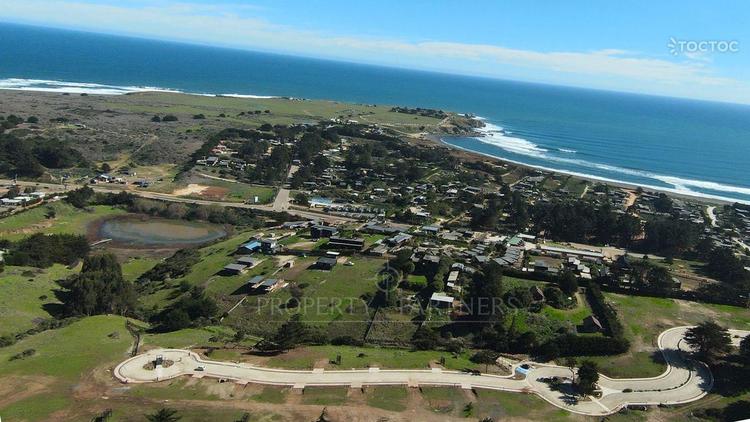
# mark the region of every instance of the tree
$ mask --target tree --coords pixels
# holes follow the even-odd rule
[[[137,304],[137,298],[134,287],[131,282],[123,278],[121,268],[115,256],[111,254],[99,254],[86,257],[80,274],[75,275],[68,279],[58,282],[66,291],[63,297],[63,304],[68,314],[75,315],[118,314],[123,315],[132,312]]]
[[[111,166],[107,163],[106,162],[101,165],[101,171],[104,173],[108,173],[112,171]]]
[[[740,343],[739,349],[740,355],[741,357],[745,359],[745,361],[750,362],[750,335],[747,335]]]
[[[573,296],[578,290],[578,284],[576,276],[570,271],[563,271],[558,278],[558,284],[560,288],[563,292],[569,296]]]
[[[480,364],[485,364],[485,372],[488,372],[488,366],[491,364],[495,364],[497,359],[499,355],[492,351],[486,350],[482,350],[478,352],[471,356],[470,360],[475,363]]]
[[[300,192],[295,195],[294,199],[295,203],[301,206],[309,206],[310,204],[308,195],[302,192]]]
[[[707,363],[713,363],[718,356],[728,352],[731,348],[731,338],[728,330],[713,322],[709,321],[704,321],[696,326],[688,329],[685,335],[685,340],[687,344],[694,348],[698,356],[706,360]]]
[[[146,415],[146,419],[150,422],[174,422],[178,421],[182,419],[182,417],[178,415],[178,411],[174,409],[168,408],[161,408],[156,412],[152,414]]]
[[[415,349],[420,350],[430,350],[436,348],[438,344],[439,340],[438,336],[432,329],[422,326],[417,329],[414,334],[412,338],[412,343]]]
[[[590,395],[595,391],[597,383],[599,379],[598,367],[594,362],[586,360],[582,362],[577,372],[577,378],[574,385],[582,395]]]

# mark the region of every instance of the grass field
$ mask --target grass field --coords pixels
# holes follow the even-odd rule
[[[415,351],[390,348],[322,345],[302,347],[271,358],[268,362],[269,366],[288,369],[312,369],[316,362],[321,360],[330,361],[335,360],[338,354],[342,356],[341,365],[329,365],[330,368],[342,369],[375,367],[384,368],[419,369],[427,369],[431,361],[438,362],[441,357],[445,357],[445,368],[459,370],[466,368],[478,368],[478,366],[469,360],[470,353],[466,352],[456,357],[447,352],[433,351]]]
[[[527,420],[542,420],[551,422],[560,421],[568,421],[577,420],[577,418],[566,411],[552,406],[536,395],[514,393],[491,390],[479,389],[475,390],[477,398],[474,415],[479,419],[489,417],[496,421],[509,419],[514,420],[517,418]]]
[[[397,412],[406,410],[407,406],[408,393],[405,386],[378,386],[367,389],[367,402],[368,406],[374,407]]]
[[[365,123],[377,123],[407,132],[418,132],[421,126],[435,127],[441,119],[391,112],[389,106],[374,106],[317,100],[292,100],[280,98],[245,98],[213,97],[150,92],[127,96],[130,98],[110,98],[106,105],[111,109],[153,114],[172,114],[185,116],[202,113],[206,115],[206,122],[216,119],[222,112],[228,116],[220,119],[235,125],[288,124],[306,122],[315,123],[337,117],[349,118]],[[271,113],[251,114],[237,117],[238,113],[253,110],[269,110]]]
[[[77,209],[66,203],[56,202],[28,210],[0,220],[0,238],[11,240],[15,241],[34,233],[59,234],[57,233],[86,234],[88,224],[102,217],[127,214],[124,210],[108,206],[96,206],[90,207],[90,211]],[[54,210],[55,217],[50,219],[45,216],[50,210]]]
[[[303,404],[330,406],[343,405],[347,399],[348,387],[309,387],[304,389],[302,400]]]
[[[71,382],[77,379],[89,369],[106,362],[113,362],[127,357],[127,352],[133,340],[125,328],[125,318],[116,316],[94,316],[82,319],[66,327],[37,334],[8,347],[0,349],[0,377],[13,374],[24,375],[43,375],[56,377]],[[29,349],[33,349],[37,352],[31,357],[11,361],[9,357]]]
[[[615,377],[643,377],[659,375],[666,369],[660,358],[656,345],[658,335],[666,329],[677,326],[694,324],[707,320],[712,320],[728,328],[748,329],[750,325],[750,309],[721,305],[706,304],[672,299],[631,296],[609,293],[604,295],[616,308],[625,328],[625,334],[632,344],[630,353],[618,356],[590,358],[598,363],[603,373]]]
[[[126,261],[121,263],[121,265],[123,276],[126,280],[134,281],[141,275],[152,268],[163,259],[144,256],[129,257]]]
[[[0,276],[0,331],[0,335],[13,334],[32,328],[36,325],[35,321],[52,317],[42,307],[46,304],[58,303],[53,291],[58,288],[55,281],[66,277],[76,272],[76,270],[71,270],[62,265],[57,264],[45,269],[8,266]]]

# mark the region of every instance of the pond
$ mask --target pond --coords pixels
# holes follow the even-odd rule
[[[186,247],[200,244],[224,237],[227,233],[223,227],[209,223],[167,219],[144,216],[134,216],[133,215],[106,219],[98,222],[94,230],[94,236],[98,239],[111,239],[113,243],[118,244],[137,247]]]

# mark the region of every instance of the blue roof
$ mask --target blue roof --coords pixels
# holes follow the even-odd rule
[[[259,241],[255,240],[254,240],[241,245],[241,247],[249,249],[255,249],[260,248],[261,245]]]
[[[528,369],[523,368],[519,366],[520,367],[516,367],[516,372],[517,372],[524,375],[528,375],[528,374],[530,370]]]

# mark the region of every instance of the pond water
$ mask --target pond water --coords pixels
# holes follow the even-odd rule
[[[126,216],[107,219],[99,223],[96,237],[100,239],[111,239],[115,243],[123,244],[131,246],[160,247],[196,245],[218,239],[228,234],[223,227],[209,223],[136,216]]]

